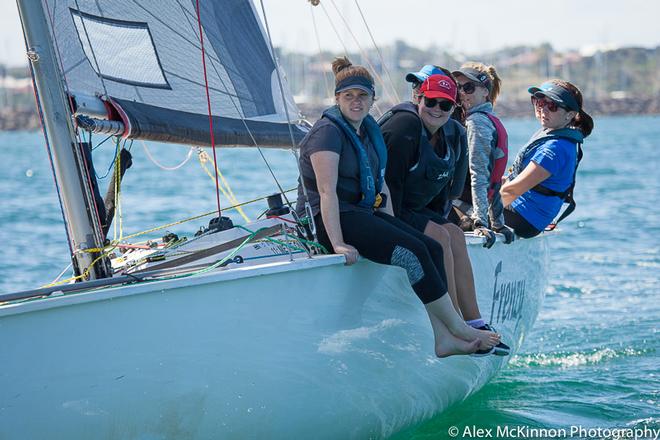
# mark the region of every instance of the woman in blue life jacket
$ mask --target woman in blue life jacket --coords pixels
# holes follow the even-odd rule
[[[582,155],[581,145],[584,139],[590,135],[594,125],[593,120],[583,109],[583,96],[577,87],[566,81],[555,79],[544,83],[539,87],[529,87],[536,118],[541,124],[541,128],[519,152],[500,191],[505,209],[505,223],[513,228],[518,236],[528,238],[536,236],[551,224],[560,211],[564,201],[570,204],[557,222],[572,212],[575,206],[572,195],[575,182],[577,167]]]
[[[429,315],[434,334],[436,355],[442,357],[458,354],[467,354],[490,348],[500,342],[500,336],[493,332],[474,329],[466,324],[456,312],[447,293],[446,279],[442,265],[442,249],[440,245],[393,216],[391,204],[387,203],[388,189],[384,179],[387,152],[379,127],[369,112],[375,97],[373,78],[364,67],[352,65],[347,58],[338,58],[332,64],[335,80],[335,93],[336,105],[326,110],[300,143],[300,175],[297,211],[303,217],[308,211],[314,219],[319,242],[336,253],[345,255],[347,265],[355,263],[360,255],[378,263],[399,266],[406,270],[411,286],[424,305]]]
[[[413,85],[413,102],[405,102],[390,109],[379,121],[388,150],[388,161],[386,171],[386,180],[390,190],[393,211],[395,215],[420,233],[440,243],[444,252],[442,260],[447,278],[450,296],[457,311],[462,314],[467,323],[475,328],[491,330],[481,317],[476,298],[474,279],[464,234],[456,225],[450,223],[444,215],[450,197],[460,194],[467,171],[467,154],[464,128],[456,121],[449,118],[456,104],[456,84],[448,72],[428,64],[420,72],[408,74],[407,78]],[[480,350],[478,354],[508,354],[509,348],[500,342],[494,349]]]
[[[475,231],[486,237],[485,246],[489,248],[494,244],[496,238],[492,231],[503,233],[507,244],[514,240],[513,230],[505,226],[503,205],[499,191],[508,160],[508,137],[504,126],[494,113],[494,106],[501,89],[501,81],[494,67],[474,62],[468,62],[463,64],[459,70],[453,72],[457,82],[462,105],[467,114],[466,121],[469,167],[464,189],[460,197],[453,201],[454,208],[448,217],[465,231]]]

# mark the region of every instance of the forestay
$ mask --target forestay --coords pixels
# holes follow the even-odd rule
[[[282,92],[278,82],[276,66],[267,37],[255,8],[250,0],[233,0],[199,1],[199,22],[195,0],[70,0],[66,1],[42,0],[50,16],[53,32],[69,90],[74,97],[96,96],[107,97],[108,118],[122,120],[125,127],[124,136],[133,139],[144,139],[187,144],[210,145],[209,120],[199,28],[201,22],[216,145],[248,145],[291,146],[291,135],[286,117],[297,118],[299,112],[285,83]],[[294,138],[299,140],[303,133],[299,127],[292,126]]]

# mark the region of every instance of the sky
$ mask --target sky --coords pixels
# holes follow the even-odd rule
[[[342,51],[344,46],[351,52],[358,50],[358,44],[363,48],[371,48],[372,44],[357,6],[362,10],[378,46],[386,46],[396,40],[402,40],[411,45],[424,49],[434,45],[442,49],[468,54],[482,53],[509,46],[548,43],[558,50],[629,46],[654,47],[660,45],[660,27],[657,23],[660,12],[660,0],[628,0],[624,2],[609,0],[475,0],[461,3],[437,0],[322,0],[322,6],[312,7],[307,0],[263,0],[275,45],[294,51],[309,53],[318,52],[319,43],[323,49]],[[0,62],[12,66],[24,64],[24,48],[21,29],[15,0],[0,0]],[[317,43],[313,22],[316,22],[319,36]],[[331,21],[340,34],[340,39],[331,26]],[[348,29],[356,35],[353,39]]]

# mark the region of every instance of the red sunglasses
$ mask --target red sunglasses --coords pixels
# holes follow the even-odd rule
[[[531,96],[531,101],[534,106],[540,108],[546,107],[550,112],[556,112],[560,108],[565,108],[551,100],[548,100],[544,98],[539,98],[535,96]]]

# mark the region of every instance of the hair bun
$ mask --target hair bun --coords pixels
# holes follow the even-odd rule
[[[348,59],[348,58],[344,56],[345,57],[337,57],[332,63],[332,69],[335,76],[340,72],[343,70],[352,66],[352,64]]]

